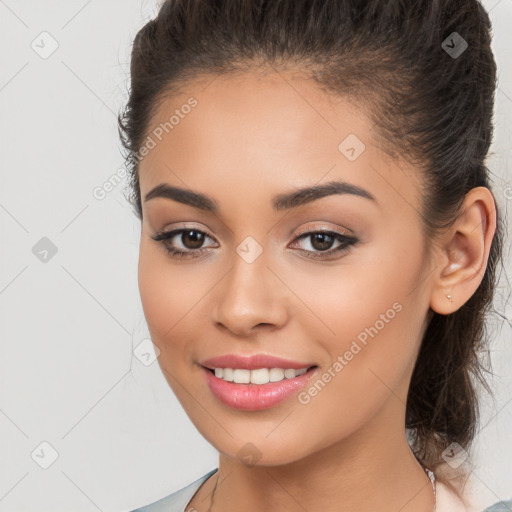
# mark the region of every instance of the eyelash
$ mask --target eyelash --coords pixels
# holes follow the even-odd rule
[[[318,231],[310,231],[303,233],[294,240],[294,242],[313,235],[322,234],[332,236],[342,244],[337,248],[324,251],[313,251],[299,250],[308,258],[318,260],[324,260],[334,254],[341,254],[348,251],[351,247],[360,242],[356,237],[343,235],[333,231],[322,230]],[[166,232],[159,232],[150,237],[154,240],[161,243],[165,251],[172,257],[178,257],[181,259],[185,256],[195,258],[199,257],[208,250],[207,248],[193,249],[186,251],[182,251],[170,246],[168,241],[177,235],[190,231],[203,234],[212,239],[208,234],[200,230],[191,228],[183,228]],[[319,255],[313,256],[311,253]]]

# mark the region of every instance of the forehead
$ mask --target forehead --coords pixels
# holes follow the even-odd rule
[[[164,125],[177,110],[180,115],[179,121],[170,131],[176,145],[186,142],[215,154],[217,148],[231,147],[231,154],[246,154],[258,146],[274,156],[285,154],[288,159],[294,152],[299,158],[302,153],[311,151],[324,152],[327,148],[331,153],[337,151],[338,144],[350,133],[358,134],[359,138],[369,140],[372,123],[362,110],[356,106],[352,100],[325,93],[312,79],[292,71],[284,71],[266,74],[250,73],[234,76],[203,77],[199,80],[190,82],[181,89],[180,94],[163,101],[150,123],[152,128]],[[192,108],[187,107],[190,97],[198,103]],[[192,158],[198,154],[187,155]]]
[[[233,77],[219,76],[207,76],[189,82],[181,88],[180,93],[161,102],[150,123],[146,134],[154,139],[155,145],[140,162],[140,184],[143,191],[165,181],[180,185],[178,177],[182,177],[188,186],[205,190],[219,189],[223,186],[235,187],[242,192],[251,192],[267,184],[277,192],[295,187],[310,186],[324,180],[341,178],[369,189],[375,196],[399,194],[415,201],[417,173],[402,162],[392,161],[377,145],[372,135],[373,123],[361,105],[349,97],[342,97],[327,93],[306,75],[290,70],[265,74],[249,73]],[[404,181],[404,174],[411,177]]]

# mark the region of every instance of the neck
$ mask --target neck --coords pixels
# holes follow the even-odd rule
[[[272,466],[248,466],[235,459],[220,455],[218,470],[210,488],[209,496],[204,502],[209,502],[215,485],[212,512],[223,512],[229,510],[242,509],[246,512],[255,512],[263,510],[267,512],[287,511],[320,510],[324,512],[374,511],[385,512],[433,512],[434,500],[431,481],[409,447],[404,429],[394,428],[402,435],[394,435],[390,432],[382,430],[382,418],[374,418],[375,426],[380,425],[380,435],[369,435],[373,425],[368,425],[353,435],[297,461],[287,464]]]

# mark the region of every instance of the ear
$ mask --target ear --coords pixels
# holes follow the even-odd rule
[[[462,214],[451,229],[443,236],[440,244],[435,250],[435,255],[436,270],[433,275],[433,284],[430,305],[431,309],[440,314],[446,315],[454,312],[470,299],[482,281],[486,269],[492,241],[496,230],[496,207],[493,195],[487,187],[475,187],[466,195],[462,208]]]

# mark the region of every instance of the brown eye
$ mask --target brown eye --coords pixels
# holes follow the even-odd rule
[[[301,234],[293,243],[297,244],[303,240],[309,240],[309,244],[310,248],[299,250],[307,257],[313,259],[327,259],[332,256],[340,254],[349,250],[351,246],[356,245],[359,241],[359,239],[353,236],[349,236],[331,231],[313,231]],[[339,242],[339,245],[333,249],[331,248],[335,242]]]
[[[186,248],[191,249],[199,249],[204,242],[205,237],[203,233],[197,230],[188,230],[182,232],[181,237],[181,241]]]
[[[154,235],[150,238],[162,244],[165,251],[173,257],[180,258],[197,258],[208,252],[212,247],[202,247],[207,238],[215,240],[207,234],[197,229],[183,228],[166,232],[161,232]],[[300,252],[309,259],[328,259],[334,256],[348,251],[350,247],[360,242],[356,237],[344,235],[333,231],[313,231],[304,233],[295,239],[294,245],[303,240],[309,240],[309,249],[299,248]],[[338,246],[332,249],[333,245],[338,241]]]
[[[311,238],[311,244],[313,248],[319,251],[324,251],[330,249],[335,241],[335,237],[329,235],[325,233],[320,232],[309,235]]]
[[[208,247],[202,247],[207,237],[213,240],[209,235],[199,230],[183,228],[166,232],[160,232],[150,238],[162,244],[164,249],[172,256],[182,258],[195,258],[208,251]]]

